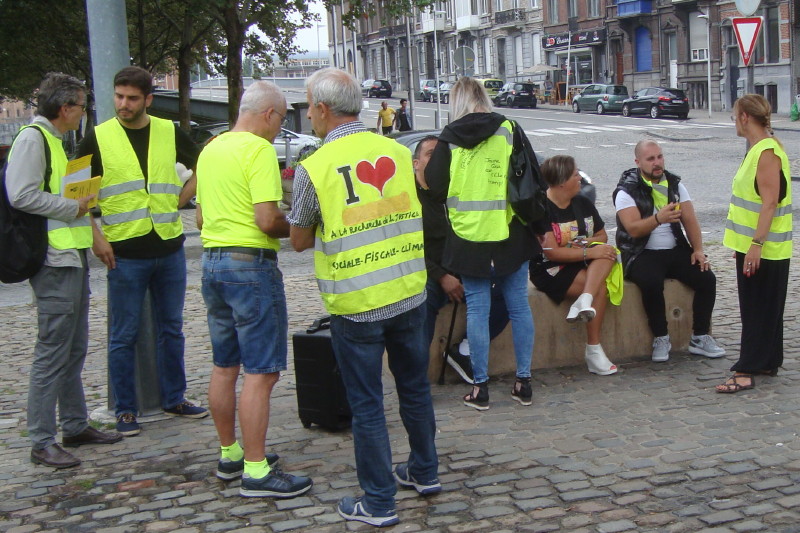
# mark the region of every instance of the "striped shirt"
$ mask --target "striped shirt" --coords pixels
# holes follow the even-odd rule
[[[313,184],[302,163],[296,167],[293,188],[292,210],[287,219],[291,225],[302,228],[308,228],[319,224],[321,228],[324,222],[321,217],[321,212],[318,198]],[[386,306],[355,314],[342,316],[356,322],[375,322],[388,319],[399,315],[417,307],[425,302],[426,294],[424,289],[421,293]],[[324,138],[323,145],[352,134],[366,132],[366,128],[361,121],[353,121],[341,125],[335,128]]]

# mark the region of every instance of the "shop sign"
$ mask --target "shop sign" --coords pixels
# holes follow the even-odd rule
[[[545,36],[542,40],[543,48],[548,49],[567,47],[571,43],[572,46],[581,46],[601,44],[606,41],[606,28],[600,28],[593,30],[586,30],[574,33],[563,33]]]

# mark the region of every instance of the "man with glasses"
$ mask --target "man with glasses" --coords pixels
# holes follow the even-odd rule
[[[61,196],[61,179],[66,173],[67,157],[62,147],[62,137],[66,132],[77,130],[85,109],[86,91],[84,84],[74,77],[59,73],[50,73],[39,87],[37,114],[31,126],[23,128],[13,143],[6,171],[6,188],[10,204],[17,209],[47,218],[48,249],[44,265],[30,280],[36,299],[39,333],[31,366],[27,413],[28,435],[32,442],[31,462],[55,468],[65,468],[79,465],[81,460],[63,449],[55,440],[57,431],[56,408],[58,404],[63,446],[74,447],[86,444],[111,444],[123,438],[120,434],[100,432],[88,425],[81,374],[88,347],[89,283],[87,261],[87,249],[92,246],[91,220],[88,214],[88,205],[94,195],[74,200]]]
[[[312,484],[311,479],[282,473],[274,467],[278,455],[264,453],[269,418],[271,393],[287,363],[287,311],[282,275],[277,265],[278,238],[289,236],[289,226],[277,203],[283,197],[276,152],[272,144],[279,131],[286,112],[286,102],[278,87],[270,82],[258,81],[249,86],[242,96],[238,119],[232,130],[209,143],[199,157],[197,168],[197,222],[204,247],[202,292],[208,311],[208,322],[213,352],[213,367],[209,388],[209,404],[220,441],[221,454],[216,474],[222,480],[241,478],[240,495],[250,497],[293,497],[308,491]],[[244,450],[236,439],[236,386],[242,365],[245,376],[238,404]]]
[[[162,408],[166,414],[191,418],[204,418],[209,412],[185,400],[186,383],[184,365],[183,309],[186,285],[186,265],[183,248],[184,236],[178,208],[195,195],[196,181],[193,175],[183,186],[176,170],[176,161],[193,170],[197,157],[197,149],[187,134],[170,121],[148,115],[147,110],[152,101],[152,75],[140,67],[126,67],[116,74],[114,81],[114,100],[116,115],[89,132],[79,147],[78,156],[92,154],[93,176],[102,176],[99,200],[101,229],[94,225],[94,253],[108,268],[109,327],[108,366],[115,401],[116,429],[126,437],[140,433],[134,376],[136,347],[145,296],[149,288],[155,318],[157,367]]]

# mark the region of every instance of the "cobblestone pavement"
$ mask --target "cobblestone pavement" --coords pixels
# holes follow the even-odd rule
[[[736,356],[739,330],[733,263],[728,252],[716,243],[707,247],[719,280],[713,332],[729,354],[718,361],[677,352],[665,365],[642,362],[624,365],[617,375],[599,378],[578,367],[538,371],[534,377],[534,404],[525,408],[510,399],[511,377],[491,381],[491,409],[481,414],[461,404],[464,384],[433,385],[443,493],[424,499],[405,489],[397,493],[401,531],[529,531],[800,532],[800,379],[797,289],[798,268],[793,268],[786,318],[786,362],[778,378],[759,378],[756,389],[733,395],[715,394],[712,386],[723,379]],[[0,532],[71,531],[113,532],[324,531],[368,530],[370,526],[345,523],[334,510],[339,498],[358,493],[350,434],[303,428],[297,416],[292,362],[275,390],[268,441],[269,449],[280,454],[286,471],[312,476],[315,485],[307,495],[289,500],[245,499],[238,496],[238,482],[223,483],[213,476],[218,450],[212,420],[156,419],[143,425],[143,433],[110,446],[82,447],[75,452],[84,462],[79,468],[61,471],[30,464],[25,418],[28,375],[36,329],[35,316],[25,285],[0,287],[0,327],[3,333],[0,355],[5,364],[0,390]],[[196,237],[188,239],[189,285],[185,309],[186,359],[189,397],[204,401],[211,367],[210,346],[200,291]],[[102,408],[107,400],[105,294],[102,269],[96,267],[92,276],[91,342],[83,376],[89,409]],[[313,278],[310,253],[282,252],[280,257],[289,301],[290,331],[298,331],[323,311]],[[403,461],[409,449],[397,410],[394,385],[386,376],[385,399],[395,462]]]

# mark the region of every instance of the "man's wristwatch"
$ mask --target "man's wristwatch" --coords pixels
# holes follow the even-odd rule
[[[755,246],[763,247],[764,243],[763,240],[760,240],[753,238],[751,242],[752,245],[757,245]]]

